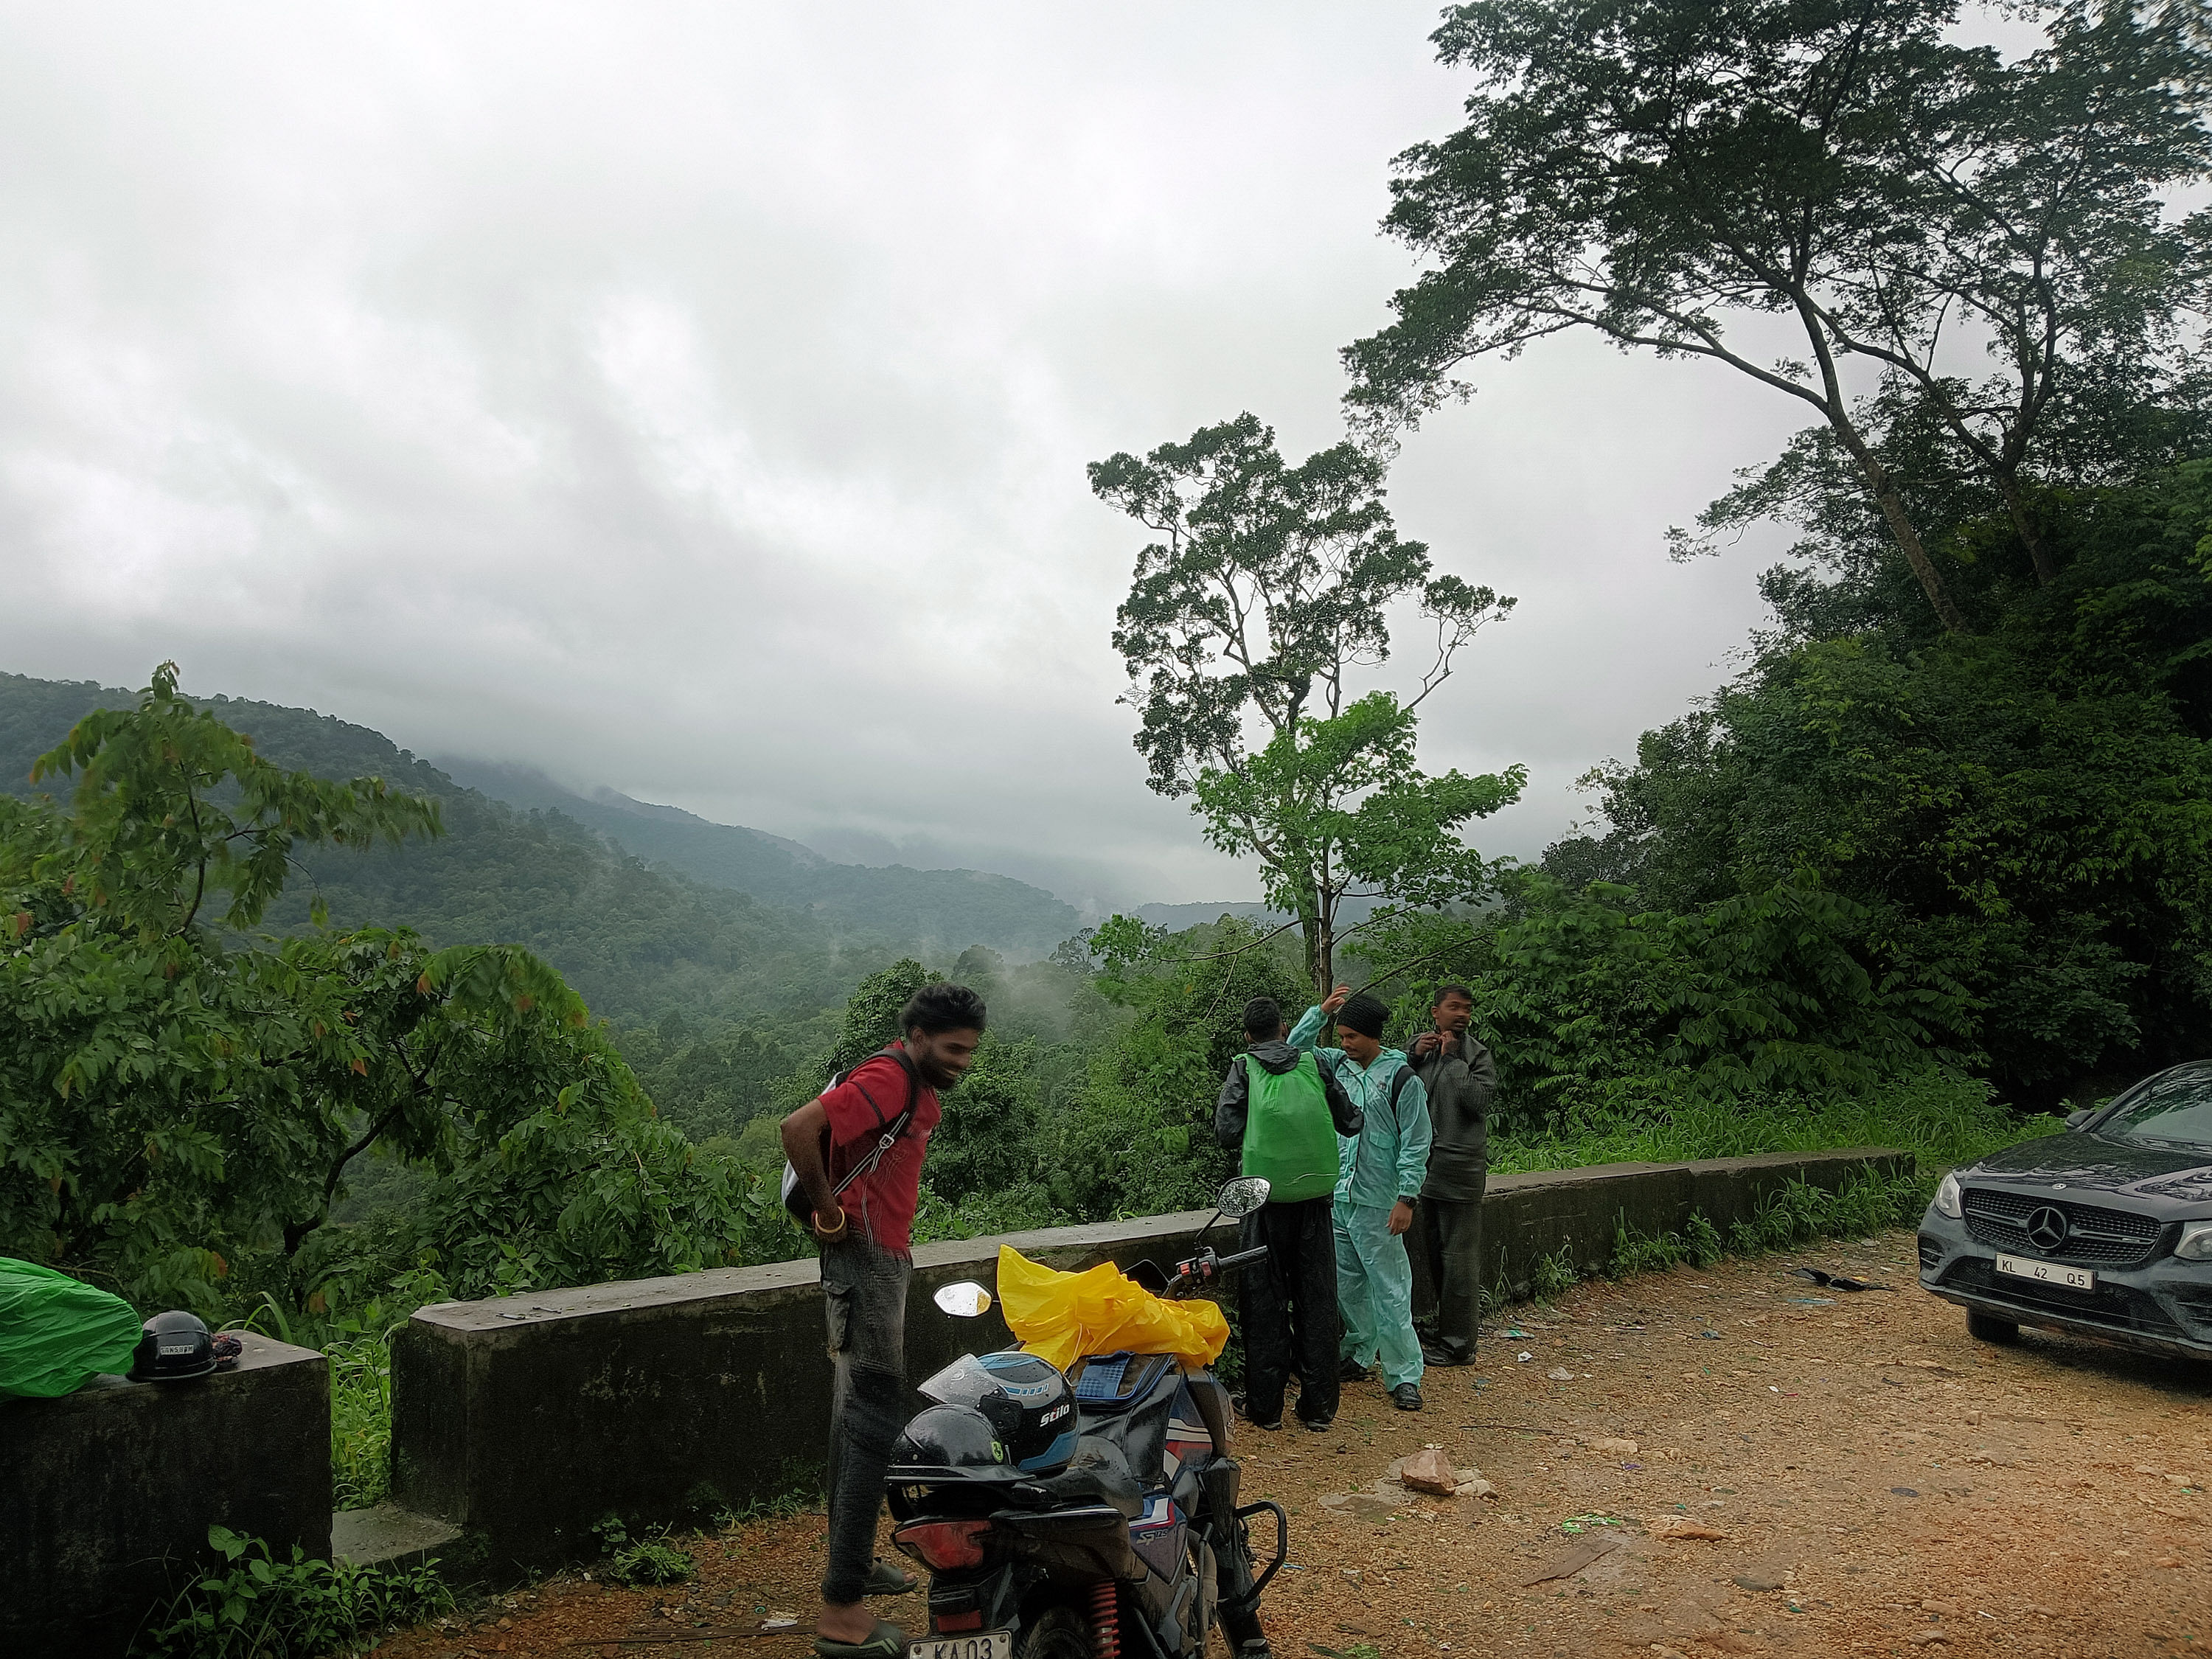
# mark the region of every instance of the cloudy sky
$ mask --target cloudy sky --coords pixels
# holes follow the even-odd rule
[[[0,668],[131,685],[173,656],[191,688],[308,706],[378,727],[422,754],[502,757],[878,860],[972,864],[1043,881],[1078,903],[1252,897],[1255,875],[1204,850],[1184,807],[1147,793],[1108,635],[1141,534],[1090,497],[1083,465],[1252,409],[1297,456],[1340,436],[1339,346],[1380,325],[1410,262],[1376,234],[1392,154],[1451,126],[1465,88],[1431,58],[1433,3],[592,5],[0,6]],[[1792,410],[1723,370],[1625,358],[1593,342],[1557,341],[1482,374],[1482,392],[1408,441],[1392,482],[1398,522],[1449,568],[1521,598],[1427,708],[1431,767],[1530,766],[1528,799],[1478,830],[1484,850],[1534,856],[1581,810],[1571,781],[1713,686],[1761,612],[1752,584],[1772,544],[1687,568],[1668,562],[1661,539],[1790,430]]]

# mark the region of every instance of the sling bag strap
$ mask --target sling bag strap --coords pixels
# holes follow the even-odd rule
[[[833,1196],[839,1198],[859,1179],[873,1171],[909,1125],[917,1105],[920,1085],[919,1072],[909,1055],[901,1048],[887,1047],[869,1058],[891,1058],[899,1062],[908,1077],[907,1101],[899,1115],[886,1125],[873,1147],[833,1189]],[[855,1081],[854,1085],[881,1115],[881,1109],[864,1085]],[[850,1080],[860,1067],[856,1066],[841,1080]]]
[[[906,1105],[896,1118],[884,1124],[872,1149],[833,1187],[833,1198],[839,1200],[859,1180],[873,1171],[909,1126],[917,1105],[921,1079],[911,1056],[897,1046],[887,1046],[867,1059],[889,1058],[897,1061],[908,1076]],[[784,1206],[795,1222],[804,1227],[811,1221],[812,1207],[792,1164],[786,1161],[781,1194]],[[867,1060],[832,1079],[823,1092],[850,1081]],[[826,1122],[821,1134],[823,1162],[827,1169],[834,1149]],[[881,1119],[881,1108],[863,1084],[855,1084]]]
[[[1416,1076],[1409,1061],[1402,1061],[1393,1078],[1388,1097],[1395,1125],[1402,1126],[1399,1113],[1400,1098],[1408,1080]],[[1331,1078],[1342,1088],[1342,1078],[1339,1064],[1327,1061],[1327,1068]],[[1315,1051],[1318,1060],[1319,1053]]]

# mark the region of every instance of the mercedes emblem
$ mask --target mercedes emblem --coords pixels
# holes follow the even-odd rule
[[[2055,1206],[2045,1206],[2038,1208],[2027,1218],[2025,1230],[2031,1243],[2045,1254],[2055,1252],[2063,1245],[2069,1235],[2069,1224],[2065,1214]]]

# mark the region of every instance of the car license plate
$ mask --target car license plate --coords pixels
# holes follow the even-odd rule
[[[921,1639],[908,1643],[909,1659],[1012,1659],[1013,1632],[1000,1630]]]
[[[2056,1285],[2068,1288],[2087,1290],[2095,1288],[2096,1276],[2094,1271],[2000,1254],[1995,1258],[1997,1273]]]

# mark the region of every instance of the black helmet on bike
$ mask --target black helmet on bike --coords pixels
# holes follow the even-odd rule
[[[1055,1366],[1031,1353],[1011,1351],[961,1358],[923,1382],[920,1392],[943,1406],[969,1407],[981,1413],[1005,1449],[1006,1460],[1021,1474],[1054,1474],[1066,1467],[1078,1440],[1076,1406],[1064,1376]]]
[[[892,1485],[924,1484],[955,1479],[1012,1482],[1024,1477],[1011,1458],[1011,1449],[991,1419],[977,1407],[939,1404],[928,1407],[908,1423],[893,1447],[888,1478]]]

